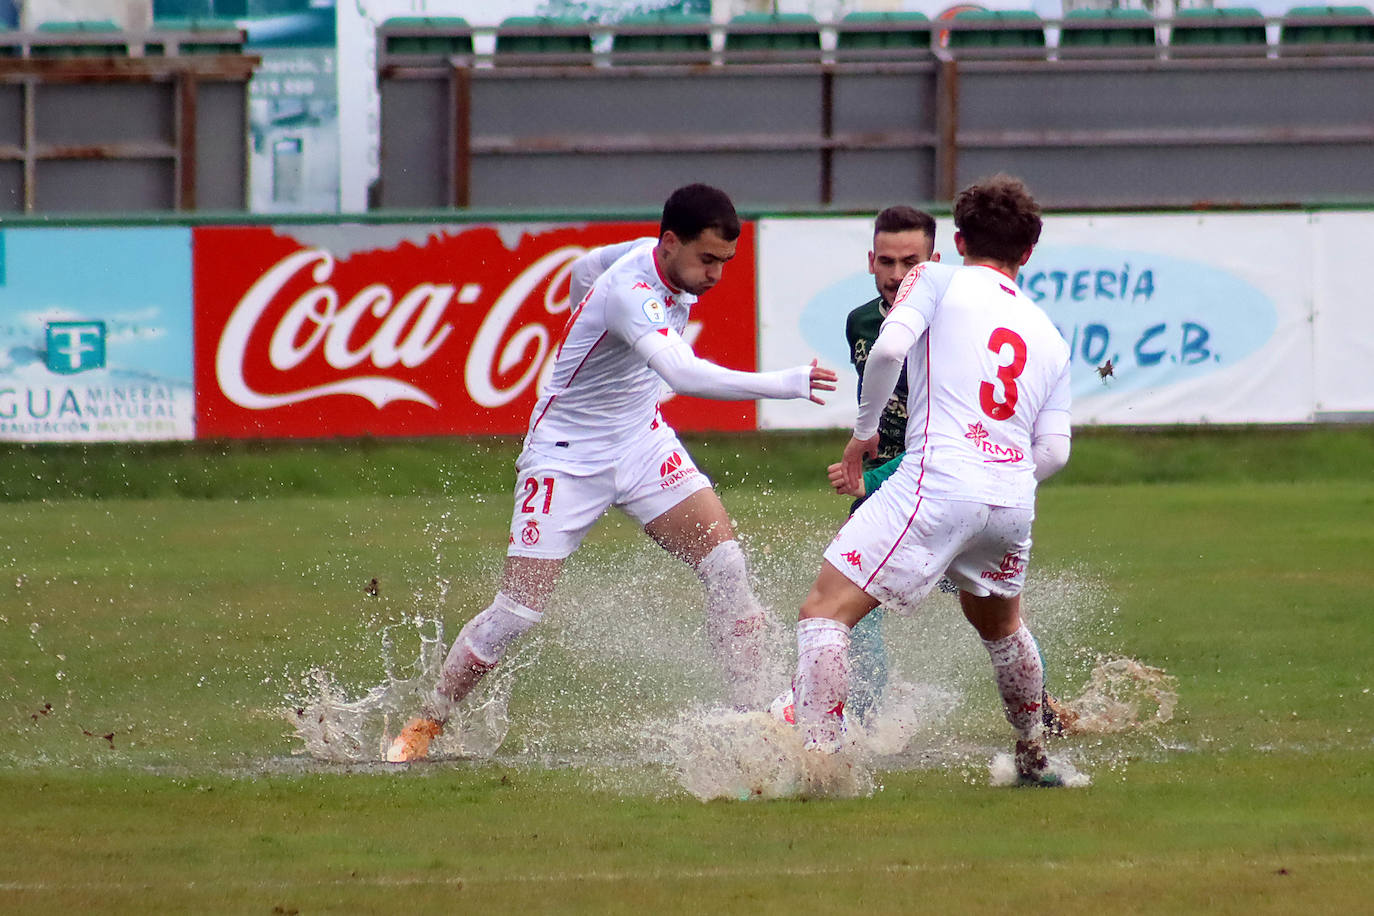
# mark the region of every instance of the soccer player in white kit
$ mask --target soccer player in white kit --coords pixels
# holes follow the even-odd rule
[[[770,372],[729,371],[696,356],[681,335],[696,299],[717,283],[736,248],[741,225],[728,195],[717,189],[696,183],[676,190],[664,204],[659,236],[595,250],[574,263],[570,281],[576,305],[565,327],[548,384],[534,408],[522,452],[516,463],[517,481],[506,563],[496,599],[462,628],[448,655],[431,698],[391,745],[386,759],[398,763],[423,758],[454,708],[499,661],[513,640],[539,621],[564,564],[600,516],[613,506],[632,516],[657,543],[695,569],[705,589],[708,638],[729,682],[733,703],[763,709],[779,686],[767,681],[766,617],[750,586],[744,557],[720,499],[657,409],[665,384],[674,392],[715,399],[801,398],[823,403],[817,392],[835,390],[836,373],[815,364]]]
[[[876,451],[878,418],[905,363],[909,383],[907,457],[893,475],[862,504],[825,551],[823,565],[799,613],[796,716],[810,750],[832,753],[840,749],[843,709],[849,687],[849,629],[880,603],[908,615],[944,574],[958,586],[961,608],[988,648],[1007,719],[1015,731],[1018,782],[1028,785],[1062,785],[1046,756],[1042,740],[1043,669],[1035,641],[1020,617],[1020,598],[1029,556],[1036,484],[1065,465],[1070,449],[1069,347],[1044,312],[1017,288],[1015,276],[1029,258],[1042,229],[1039,208],[1018,179],[999,176],[960,192],[954,204],[955,242],[964,266],[925,262],[908,273],[867,360],[858,419],[841,461],[849,488],[860,485],[862,457]]]

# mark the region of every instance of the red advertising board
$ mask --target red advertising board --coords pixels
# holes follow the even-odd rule
[[[550,363],[568,315],[568,273],[572,261],[591,247],[657,233],[656,223],[601,223],[570,225],[200,227],[193,231],[197,437],[222,438],[519,434],[525,432],[540,378]],[[730,368],[756,369],[756,323],[754,225],[747,224],[722,282],[695,306],[687,334],[699,355]],[[704,401],[682,397],[666,402],[663,415],[680,431],[755,429],[755,403]]]

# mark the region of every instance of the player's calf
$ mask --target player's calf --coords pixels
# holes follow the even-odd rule
[[[419,716],[408,723],[389,748],[386,756],[389,762],[407,762],[424,758],[432,741],[441,733],[452,711],[500,661],[512,642],[542,619],[542,613],[522,605],[503,593],[498,593],[492,604],[473,618],[463,627],[445,659],[434,689]]]
[[[844,704],[849,690],[850,666],[849,654],[850,628],[842,622],[822,617],[800,619],[797,627],[798,663],[793,685],[795,696],[795,715],[798,726],[803,729],[806,749],[834,753],[842,749]]]
[[[729,685],[732,703],[743,709],[764,709],[785,677],[779,666],[771,663],[769,626],[765,611],[753,593],[743,552],[737,541],[729,540],[718,545],[695,567],[706,596],[706,631],[712,651],[722,667]]]

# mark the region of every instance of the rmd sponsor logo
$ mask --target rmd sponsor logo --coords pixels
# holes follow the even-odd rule
[[[1004,446],[991,441],[989,432],[980,421],[973,424],[968,424],[968,431],[964,436],[974,447],[983,454],[985,463],[1013,463],[1021,461],[1025,456],[1021,449],[1011,446]]]

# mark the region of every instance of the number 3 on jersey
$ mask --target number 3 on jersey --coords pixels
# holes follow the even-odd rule
[[[536,501],[541,489],[541,481],[531,476],[525,480],[522,486],[527,495],[522,504],[521,511],[525,513],[533,513],[537,511],[543,514],[549,514],[554,490],[554,478],[550,477],[543,478],[542,483],[543,495],[541,508],[535,509]]]
[[[1005,346],[1009,345],[1012,353],[1011,363],[998,365],[996,377],[1002,384],[1003,399],[999,401],[996,396],[996,387],[991,381],[983,381],[980,386],[980,405],[985,414],[995,420],[1006,420],[1014,415],[1019,395],[1016,380],[1024,370],[1027,358],[1027,348],[1023,339],[1013,331],[1004,327],[998,327],[991,334],[987,346],[1000,360]]]

